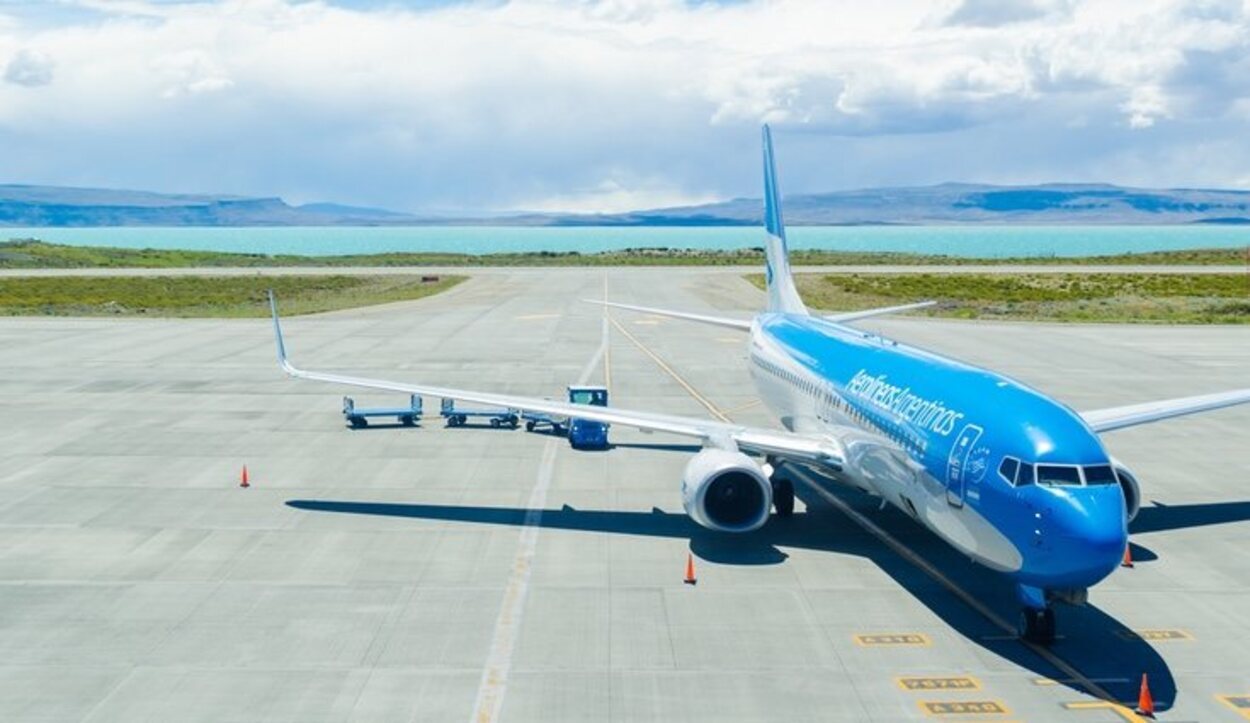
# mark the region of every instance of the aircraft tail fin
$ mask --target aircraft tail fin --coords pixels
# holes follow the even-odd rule
[[[764,218],[767,235],[765,251],[765,273],[769,311],[806,315],[808,311],[800,298],[795,286],[789,263],[788,252],[781,209],[780,194],[777,182],[770,127],[763,125],[764,200]]]

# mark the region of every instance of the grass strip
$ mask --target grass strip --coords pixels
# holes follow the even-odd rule
[[[1250,324],[1250,273],[1225,274],[1073,273],[1022,274],[932,274],[926,273],[798,274],[795,279],[802,299],[813,309],[846,311],[932,299],[938,306],[914,313],[947,318],[1047,321],[1182,324]],[[746,278],[763,289],[763,274],[752,274]]]
[[[485,266],[624,266],[655,265],[692,266],[763,265],[762,248],[723,251],[662,248],[642,248],[593,253],[565,252],[499,253],[479,255],[444,253],[393,253],[333,256],[267,255],[198,251],[72,246],[27,239],[0,242],[0,268],[149,268],[302,266],[306,267]],[[794,250],[791,262],[797,265],[825,266],[830,265],[1017,265],[1024,264],[1069,265],[1243,265],[1250,263],[1250,249],[1223,248],[1076,257],[1045,256],[1004,258],[976,258],[931,254]]]
[[[154,277],[28,277],[0,278],[0,315],[205,317],[218,318],[263,317],[268,315],[267,291],[272,288],[280,300],[284,315],[306,314],[423,298],[446,290],[465,280],[463,276],[426,277],[403,275],[375,276],[307,276]]]

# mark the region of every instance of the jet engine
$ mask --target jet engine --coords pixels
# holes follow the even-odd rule
[[[1124,496],[1127,519],[1130,523],[1134,519],[1140,509],[1141,501],[1140,487],[1136,478],[1129,469],[1117,460],[1111,459],[1116,478]]]
[[[686,467],[682,482],[682,495],[685,511],[699,525],[712,530],[726,532],[748,532],[758,529],[767,521],[772,505],[772,486],[761,467],[749,457],[741,452],[718,449],[705,449],[693,457]]]

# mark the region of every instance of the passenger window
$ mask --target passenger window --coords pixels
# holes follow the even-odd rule
[[[1109,465],[1092,465],[1084,467],[1085,479],[1087,485],[1115,484],[1117,480],[1111,466]]]
[[[1011,457],[1004,457],[999,469],[999,474],[1009,483],[1015,485],[1016,473],[1019,467],[1019,461]]]
[[[1016,481],[1017,486],[1030,485],[1034,483],[1034,469],[1032,464],[1022,462],[1020,465]]]
[[[1037,483],[1045,485],[1078,486],[1082,484],[1078,468],[1074,466],[1037,465]]]

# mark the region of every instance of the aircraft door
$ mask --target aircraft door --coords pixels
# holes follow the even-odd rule
[[[962,430],[952,446],[948,460],[946,482],[947,502],[954,507],[962,507],[964,503],[965,485],[965,477],[967,470],[969,456],[983,432],[982,428],[973,424],[967,424]]]

